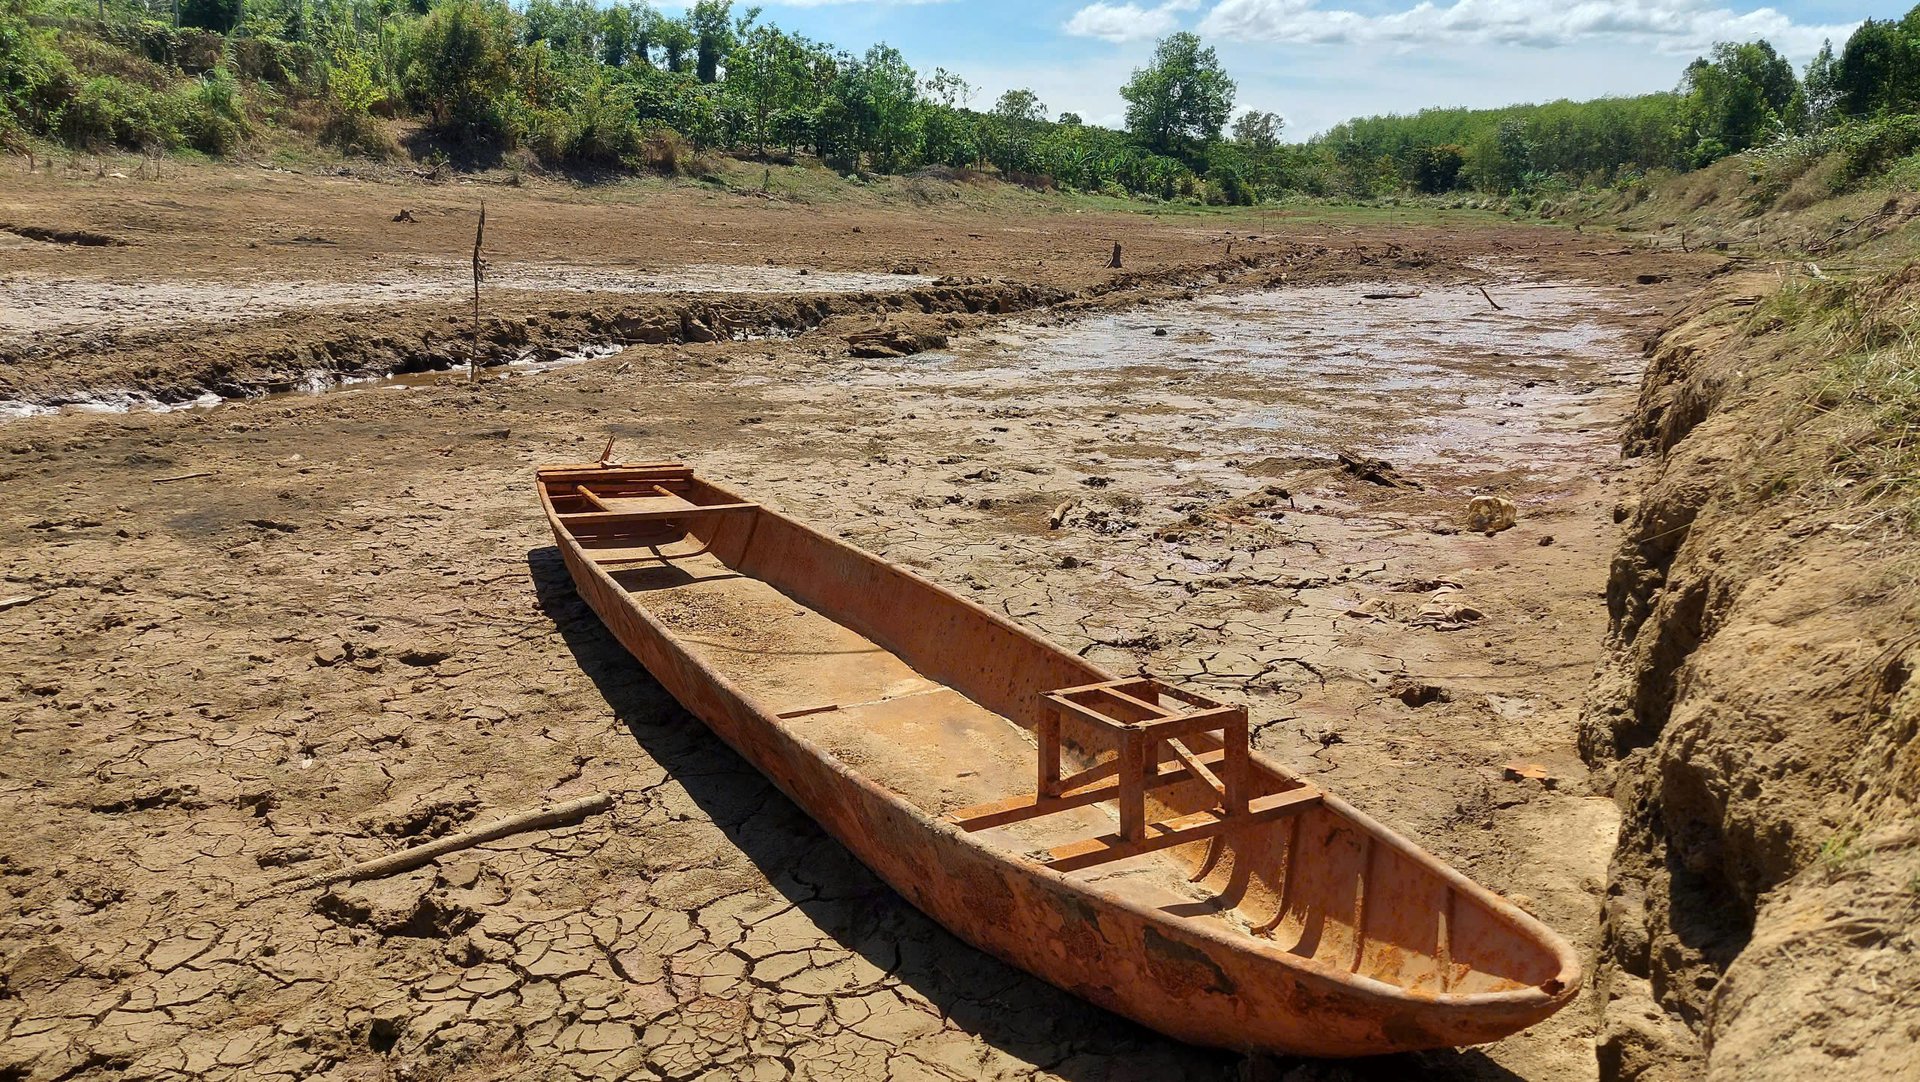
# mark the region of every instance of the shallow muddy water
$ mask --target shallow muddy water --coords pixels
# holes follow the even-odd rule
[[[1033,403],[1103,400],[1114,413],[1147,414],[1159,445],[1176,450],[1174,469],[1230,455],[1311,457],[1362,439],[1368,452],[1400,463],[1535,468],[1615,454],[1609,423],[1590,409],[1596,390],[1639,378],[1617,321],[1627,311],[1617,296],[1587,287],[1544,282],[1506,288],[1492,305],[1475,288],[1447,287],[1412,290],[1377,284],[1297,288],[1202,298],[1054,325],[1022,320],[946,351],[868,365],[843,377],[850,387],[897,388],[910,394],[1004,399],[1005,390],[1025,385]]]

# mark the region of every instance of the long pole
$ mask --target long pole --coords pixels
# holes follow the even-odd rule
[[[469,377],[470,382],[477,380],[479,359],[480,320],[481,316],[480,289],[484,274],[484,264],[482,256],[482,249],[486,212],[483,200],[480,207],[472,258],[473,294],[473,322]]]

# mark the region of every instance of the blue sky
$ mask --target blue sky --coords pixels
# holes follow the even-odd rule
[[[1124,108],[1116,90],[1151,53],[1155,37],[1176,29],[1196,30],[1217,52],[1240,87],[1235,108],[1272,110],[1287,118],[1287,135],[1306,136],[1353,115],[1411,111],[1427,105],[1493,106],[1515,102],[1637,93],[1672,88],[1686,62],[1714,41],[1766,37],[1801,66],[1829,35],[1837,48],[1859,20],[1904,15],[1909,2],[1801,0],[1768,7],[1728,0],[1035,0],[762,0],[765,20],[857,52],[879,40],[895,45],[923,76],[939,66],[954,71],[981,89],[973,104],[983,108],[1009,87],[1031,87],[1054,114],[1073,109],[1091,122],[1118,125]]]

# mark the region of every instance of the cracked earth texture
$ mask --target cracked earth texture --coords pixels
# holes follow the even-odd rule
[[[855,362],[832,340],[644,347],[536,376],[357,390],[180,413],[35,417],[0,426],[2,595],[34,598],[0,613],[1,686],[0,1077],[29,1079],[1146,1078],[1578,1078],[1592,1075],[1592,1001],[1487,1048],[1352,1064],[1259,1060],[1173,1043],[970,949],[902,902],[658,688],[577,599],[536,510],[533,464],[594,458],[609,435],[632,457],[684,456],[706,474],[953,587],[1113,669],[1150,671],[1250,705],[1259,749],[1302,770],[1571,937],[1590,956],[1615,810],[1590,789],[1573,747],[1573,715],[1601,643],[1604,564],[1633,478],[1617,460],[1616,425],[1632,399],[1648,294],[1517,276],[1498,313],[1462,284],[1419,283],[1416,297],[1368,301],[1364,285],[1215,295],[1067,321],[1038,316],[965,335],[944,353]],[[256,899],[268,884],[388,853],[542,801],[610,792],[611,813],[500,840],[387,880]],[[1491,538],[1460,532],[1463,505],[1481,491],[1513,497],[1521,525]],[[1377,484],[1340,467],[1336,448],[1385,457],[1417,488]],[[1502,772],[1516,758],[1543,766],[1554,786]]]

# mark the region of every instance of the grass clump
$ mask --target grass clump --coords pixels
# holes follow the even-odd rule
[[[1819,450],[1817,476],[1801,476],[1800,488],[1830,499],[1841,498],[1873,511],[1866,522],[1883,521],[1906,532],[1920,531],[1920,261],[1889,273],[1852,279],[1799,280],[1785,286],[1756,309],[1750,329],[1760,333],[1783,331],[1788,354],[1809,373],[1802,408],[1788,423],[1789,428],[1814,439]]]

